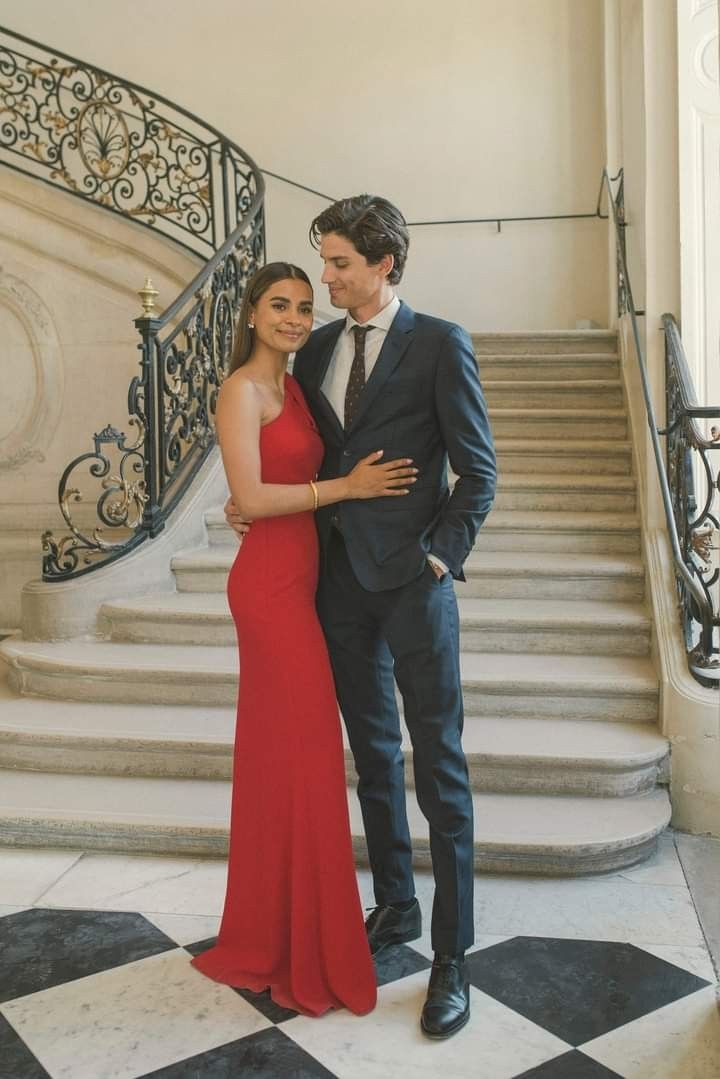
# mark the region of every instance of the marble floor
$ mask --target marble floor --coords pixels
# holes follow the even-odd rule
[[[521,1079],[603,1079],[717,1079],[720,1074],[720,1017],[717,976],[700,919],[712,921],[718,894],[693,897],[683,867],[683,838],[666,833],[654,858],[633,870],[593,877],[561,879],[482,875],[476,879],[476,944],[469,956],[472,1005],[471,1024],[448,1042],[428,1042],[417,1028],[432,954],[428,933],[412,945],[387,950],[377,962],[378,1008],[364,1019],[339,1011],[315,1021],[278,1008],[267,996],[231,989],[206,979],[189,965],[190,956],[206,948],[217,930],[225,883],[225,864],[208,860],[116,855],[76,851],[0,849],[0,1078],[8,1079],[128,1079],[151,1076],[167,1079],[321,1079]],[[716,870],[692,844],[693,874],[713,883]],[[427,872],[417,877],[418,892],[428,924],[432,884]],[[359,873],[364,905],[373,904],[368,873]]]

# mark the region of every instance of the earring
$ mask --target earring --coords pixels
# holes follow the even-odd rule
[[[254,323],[250,322],[247,323],[249,329],[254,329]]]

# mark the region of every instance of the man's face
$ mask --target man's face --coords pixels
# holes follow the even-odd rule
[[[350,240],[336,233],[326,233],[322,237],[319,251],[325,265],[321,281],[328,285],[331,304],[335,307],[352,310],[374,306],[386,283],[386,278],[393,265],[392,256],[386,255],[378,264],[370,264],[364,256],[360,254]]]

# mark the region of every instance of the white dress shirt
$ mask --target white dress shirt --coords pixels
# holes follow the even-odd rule
[[[340,422],[344,426],[345,396],[355,349],[355,338],[352,330],[357,325],[372,325],[365,338],[365,377],[367,382],[375,365],[389,329],[400,307],[400,300],[396,295],[390,302],[365,323],[358,323],[348,311],[344,328],[340,334],[322,384],[322,391],[331,404]]]
[[[344,425],[345,396],[355,349],[354,325],[371,326],[365,338],[365,379],[368,380],[376,363],[388,332],[400,307],[400,299],[394,295],[392,300],[383,308],[364,323],[359,323],[347,312],[345,326],[339,336],[322,383],[321,390],[332,406],[342,427]],[[448,573],[448,566],[432,553],[427,560],[434,566],[438,566],[442,573]]]

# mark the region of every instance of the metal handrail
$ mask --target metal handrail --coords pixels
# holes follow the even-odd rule
[[[0,163],[156,231],[202,258],[202,269],[161,314],[154,310],[155,291],[149,281],[140,292],[145,313],[133,323],[140,334],[140,373],[131,380],[128,392],[129,423],[134,430],[132,439],[108,424],[92,437],[92,448],[73,459],[63,472],[58,487],[58,500],[68,533],[56,538],[50,530],[43,534],[43,577],[49,581],[63,580],[93,571],[124,555],[160,532],[214,446],[214,404],[232,352],[235,324],[247,278],[264,260],[264,181],[258,166],[239,146],[187,110],[145,88],[5,28],[0,28],[0,82],[4,115],[0,133]],[[78,524],[73,511],[91,484],[94,521],[87,529]]]
[[[713,629],[718,623],[710,600],[685,563],[676,524],[671,495],[658,435],[666,432],[657,425],[651,394],[644,352],[640,338],[635,304],[627,264],[624,236],[625,220],[619,213],[611,183],[619,182],[622,186],[623,174],[622,168],[612,179],[605,167],[602,174],[598,204],[600,210],[603,191],[607,192],[610,211],[615,229],[617,254],[625,306],[630,319],[646,414],[647,424],[651,441],[676,576],[691,595],[697,607],[698,619],[701,625],[701,644],[703,656],[712,664],[713,648]],[[696,404],[688,369],[685,363],[684,391],[689,409],[706,415]],[[709,679],[715,675],[711,667],[700,673],[699,680]],[[720,667],[716,674],[720,678]],[[697,678],[699,672],[693,671]]]
[[[483,218],[476,217],[457,219],[435,219],[406,222],[407,227],[440,226],[464,224],[495,224],[499,233],[503,223],[552,220],[594,219],[603,217],[598,208],[594,212],[574,214],[558,214],[500,217],[496,216]],[[260,168],[263,174],[298,189],[314,195],[330,203],[337,201],[336,197],[326,194],[292,179],[264,168]]]

